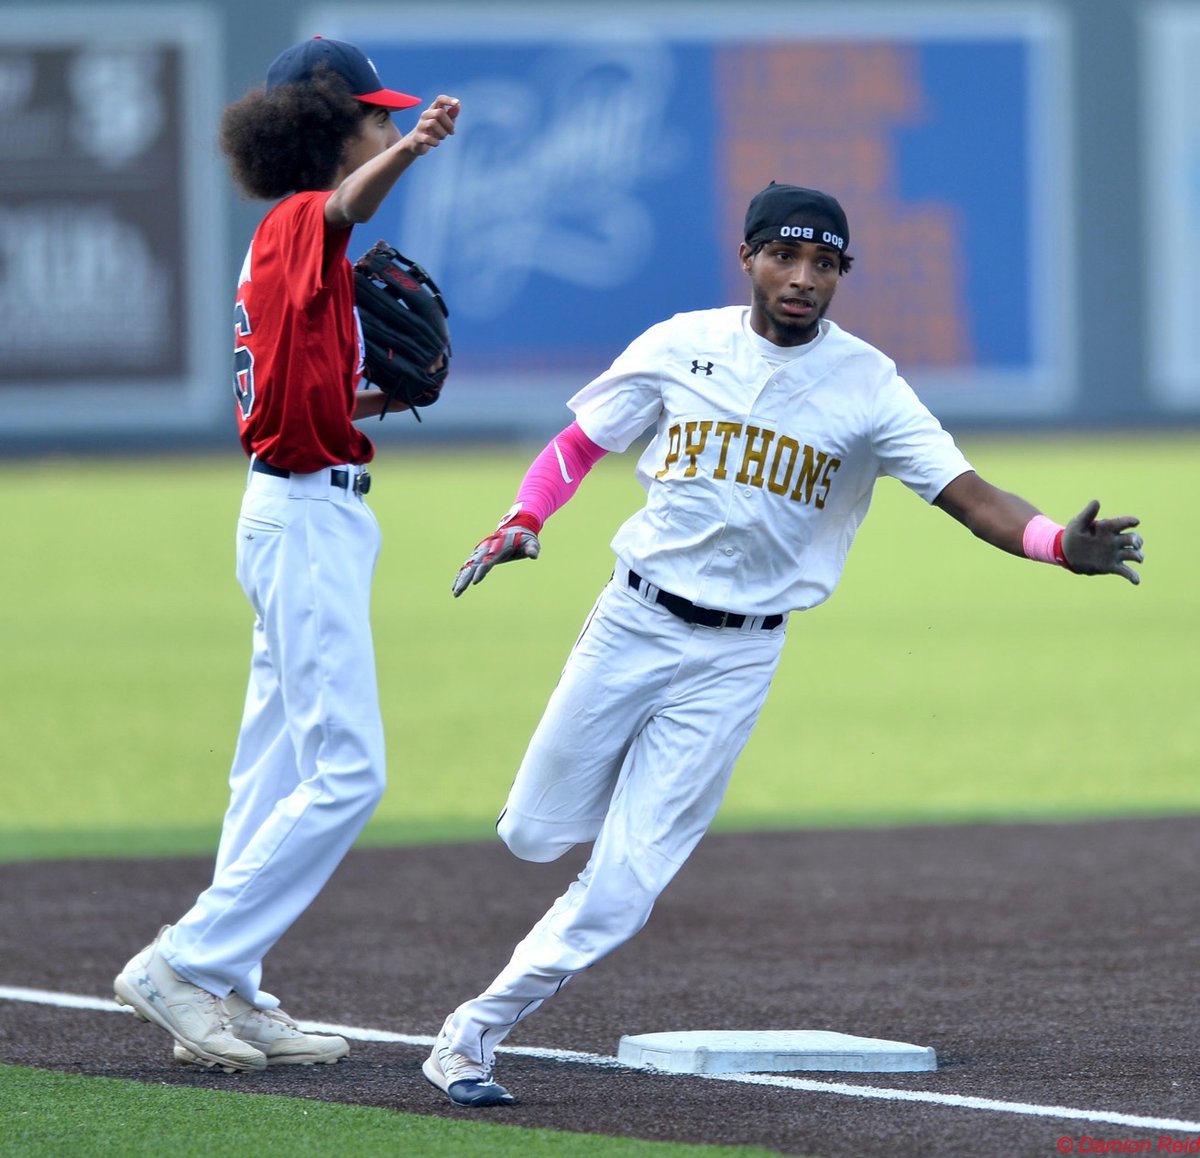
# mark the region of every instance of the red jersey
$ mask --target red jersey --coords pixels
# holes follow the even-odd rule
[[[327,230],[323,213],[330,191],[295,193],[272,208],[258,226],[242,267],[235,309],[235,379],[240,437],[245,450],[275,466],[305,474],[333,464],[370,462],[375,451],[369,438],[353,424],[352,417],[362,365],[361,337],[354,305],[353,270],[346,256],[351,230]]]

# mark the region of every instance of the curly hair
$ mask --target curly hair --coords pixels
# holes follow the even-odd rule
[[[341,77],[322,66],[308,83],[283,85],[269,92],[258,88],[228,106],[221,117],[220,148],[228,159],[233,179],[249,197],[272,201],[293,192],[328,189],[332,186],[348,140],[357,133],[370,108],[354,98]]]

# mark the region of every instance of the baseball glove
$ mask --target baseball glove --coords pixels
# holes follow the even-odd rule
[[[449,311],[442,294],[426,270],[383,241],[378,241],[354,263],[356,304],[365,347],[364,378],[386,394],[389,401],[381,415],[381,419],[395,400],[406,403],[420,422],[417,408],[431,406],[438,400],[448,374],[451,350],[447,320]]]

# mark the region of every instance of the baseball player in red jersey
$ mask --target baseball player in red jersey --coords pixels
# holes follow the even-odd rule
[[[680,314],[648,330],[569,403],[577,418],[535,459],[499,529],[480,543],[455,578],[456,597],[500,563],[539,554],[538,532],[602,455],[626,450],[649,426],[655,431],[636,468],[647,502],[615,534],[616,566],[570,655],[513,783],[497,829],[508,847],[524,860],[551,861],[579,842],[594,845],[586,868],[519,944],[492,985],[448,1016],[422,1071],[459,1106],[488,1106],[515,1100],[492,1076],[495,1049],[515,1026],[568,981],[632,937],[709,826],[767,695],[791,613],[815,607],[832,593],[879,476],[892,475],[995,547],[1084,574],[1118,574],[1136,585],[1143,547],[1132,516],[1099,520],[1096,501],[1062,528],[1023,499],[984,482],[884,355],[825,318],[841,276],[850,269],[848,222],[837,200],[820,191],[771,183],[749,204],[739,260],[750,281],[751,304]]]
[[[221,141],[237,183],[252,197],[277,201],[259,224],[241,270],[234,313],[235,391],[241,441],[251,461],[237,529],[237,576],[255,612],[251,672],[213,880],[191,909],[133,958],[115,980],[116,998],[173,1035],[177,1060],[234,1071],[335,1061],[349,1052],[342,1037],[303,1033],[261,986],[263,958],[320,891],[373,812],[385,786],[385,755],[369,615],[370,587],[381,540],[378,524],[365,501],[374,447],[353,420],[380,415],[389,404],[379,391],[359,390],[362,350],[347,250],[353,225],[369,220],[407,167],[453,133],[460,102],[440,95],[402,136],[391,115],[420,103],[419,98],[384,87],[370,61],[355,46],[318,37],[293,46],[271,63],[265,85],[225,109]]]

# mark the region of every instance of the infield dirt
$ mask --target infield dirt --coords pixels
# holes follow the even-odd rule
[[[783,1154],[840,1156],[1053,1155],[1063,1140],[1149,1140],[1150,1152],[1170,1130],[1104,1123],[1104,1114],[1200,1120],[1195,979],[1200,943],[1200,818],[1079,823],[708,836],[665,894],[645,930],[518,1027],[507,1044],[615,1055],[622,1034],[687,1029],[823,1029],[934,1046],[940,1065],[934,1073],[799,1075],[833,1084],[956,1095],[1091,1113],[1091,1119],[762,1087],[501,1054],[497,1075],[520,1099],[516,1107],[473,1112],[480,1120],[649,1139],[766,1146]],[[264,984],[299,1019],[432,1036],[449,1009],[484,986],[504,963],[513,944],[584,864],[581,853],[547,866],[521,863],[496,844],[352,852],[319,899],[269,956]],[[112,976],[160,927],[178,917],[208,880],[208,859],[13,863],[0,866],[0,984],[110,998]],[[233,1076],[176,1065],[165,1033],[122,1015],[0,1000],[0,1062],[152,1082],[290,1095],[433,1115],[463,1116],[420,1076],[424,1047],[363,1042],[338,1066],[279,1068],[257,1076]]]

